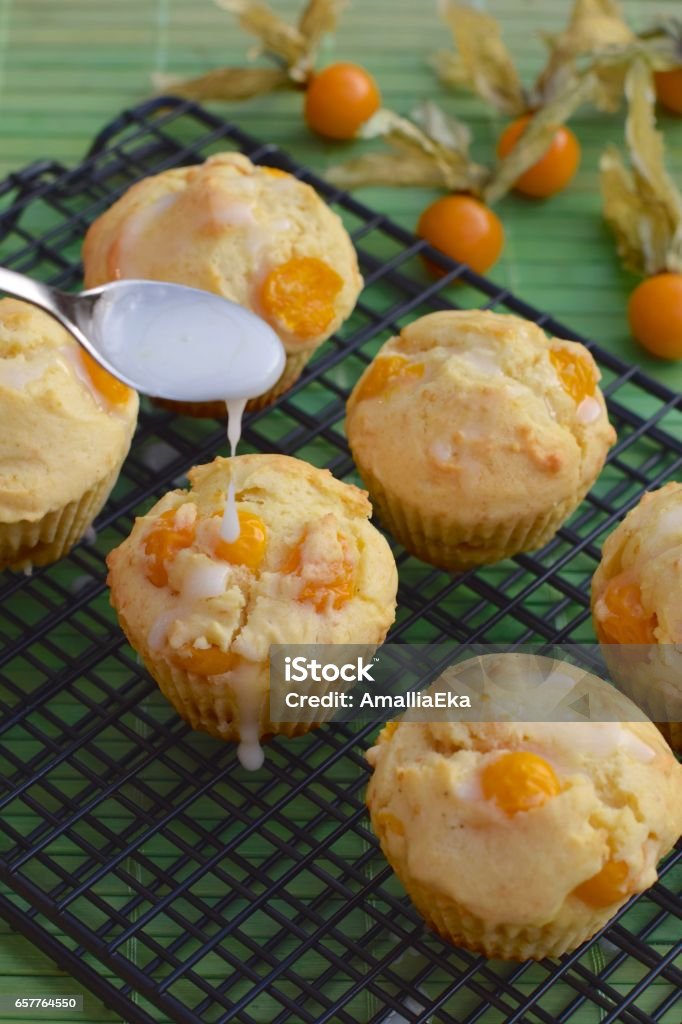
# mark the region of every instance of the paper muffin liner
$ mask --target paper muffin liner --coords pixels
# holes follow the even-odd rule
[[[145,666],[163,694],[183,719],[194,729],[205,732],[217,739],[237,742],[242,739],[238,695],[230,680],[229,675],[206,677],[186,672],[163,658],[147,651],[142,655]],[[260,740],[269,735],[283,735],[291,737],[303,734],[318,726],[324,718],[317,713],[314,720],[292,723],[271,722],[269,714],[268,685],[257,678],[263,672],[267,681],[268,666],[254,666],[254,686],[261,690],[260,708],[257,722],[248,722],[252,728],[256,723]]]
[[[431,515],[428,510],[405,505],[393,495],[361,461],[353,452],[356,464],[382,523],[408,551],[422,560],[448,571],[459,572],[481,565],[493,563],[521,552],[538,549],[548,542],[579,504],[592,483],[562,502],[540,513],[512,518],[486,529],[466,530],[442,516]]]
[[[238,742],[243,738],[241,726],[246,723],[250,734],[257,734],[260,740],[273,735],[281,735],[291,737],[303,735],[335,717],[336,708],[308,707],[296,710],[296,721],[273,721],[270,716],[269,663],[242,663],[242,672],[246,665],[253,678],[247,679],[246,694],[249,700],[244,700],[245,684],[243,675],[236,686],[231,673],[209,677],[188,672],[169,660],[162,651],[151,650],[117,609],[120,624],[130,644],[138,653],[162,693],[184,720],[194,729],[205,732],[217,739]],[[315,693],[319,696],[338,688],[338,684],[316,683]],[[384,638],[383,632],[368,648],[374,651]],[[246,708],[248,716],[245,722],[240,721],[240,705]],[[112,606],[117,607],[115,590],[111,587]]]
[[[262,395],[249,401],[246,407],[247,411],[255,411],[271,404],[280,396],[295,384],[317,347],[293,353],[287,353],[285,365],[282,375],[273,387]],[[210,418],[225,419],[226,415],[225,403],[220,401],[208,402],[181,402],[158,398],[151,398],[152,403],[181,415],[199,418]]]
[[[114,470],[87,491],[78,499],[50,512],[37,521],[22,520],[12,523],[0,523],[0,570],[6,568],[17,570],[33,566],[42,566],[56,561],[67,553],[76,542],[81,539],[105,503],[117,480],[122,460]]]
[[[257,733],[259,740],[271,735],[297,736],[305,734],[334,716],[334,709],[308,709],[297,714],[297,722],[272,721],[270,717],[269,682],[269,663],[246,663],[253,674],[247,685],[248,702],[244,700],[244,680],[242,676],[237,686],[231,673],[214,676],[204,676],[188,672],[169,660],[162,651],[151,650],[117,607],[115,585],[111,585],[111,603],[117,611],[120,624],[130,644],[142,659],[146,668],[164,696],[187,723],[194,729],[205,732],[217,739],[239,742],[242,738],[240,715],[240,704],[247,709],[249,733]]]
[[[465,948],[493,959],[516,960],[520,961],[556,957],[576,948],[602,928],[616,912],[625,899],[608,907],[595,909],[577,900],[578,906],[567,916],[567,920],[555,919],[545,924],[532,926],[488,922],[457,903],[455,899],[414,879],[404,856],[397,856],[384,840],[384,831],[380,820],[381,810],[374,812],[370,802],[368,806],[373,830],[380,840],[383,853],[425,922],[445,940],[456,946]]]
[[[585,913],[577,923],[574,914],[566,925],[558,919],[541,926],[492,925],[461,907],[451,900],[401,875],[396,865],[392,865],[413,903],[428,925],[445,940],[493,959],[524,961],[559,956],[576,948],[602,928],[615,913],[619,905],[597,910],[585,906]]]

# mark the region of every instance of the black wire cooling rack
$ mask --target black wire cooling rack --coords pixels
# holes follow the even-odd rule
[[[225,443],[222,424],[183,419],[145,406],[123,475],[91,538],[54,567],[0,578],[0,805],[1,809],[0,914],[128,1022],[283,1022],[507,1024],[678,1024],[682,972],[675,965],[681,904],[672,887],[680,851],[665,863],[657,886],[622,910],[604,933],[561,961],[504,965],[447,946],[425,929],[392,876],[368,827],[363,801],[366,774],[363,754],[373,728],[337,724],[298,740],[270,742],[264,769],[252,776],[237,766],[234,748],[190,731],[160,696],[121,636],[106,597],[104,554],[129,532],[132,519],[181,478],[190,465],[207,460]],[[380,344],[410,318],[457,304],[514,311],[565,337],[577,335],[490,282],[432,252],[446,273],[438,282],[425,276],[419,256],[425,246],[396,225],[195,104],[162,98],[125,113],[101,133],[84,163],[72,171],[50,162],[33,165],[0,184],[0,262],[68,289],[80,285],[79,247],[87,224],[135,179],[178,164],[194,162],[225,146],[242,149],[254,160],[284,168],[311,182],[342,215],[358,250],[367,284],[354,315],[277,407],[248,418],[244,449],[290,453],[355,479],[341,425],[346,394]],[[663,484],[682,464],[681,400],[637,369],[590,345],[598,360],[619,440],[596,487],[558,536],[540,552],[455,578],[423,565],[396,548],[401,581],[394,641],[437,643],[446,639],[484,643],[591,642],[587,593],[602,539],[645,488]]]

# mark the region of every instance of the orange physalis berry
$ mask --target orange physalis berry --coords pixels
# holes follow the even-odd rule
[[[601,642],[607,644],[656,644],[655,630],[658,624],[656,615],[647,613],[642,606],[640,586],[625,573],[621,573],[610,580],[597,604],[599,610],[605,607],[607,614],[596,618],[597,628]]]
[[[579,885],[573,890],[573,894],[591,907],[598,908],[609,906],[622,900],[630,894],[631,890],[629,883],[629,870],[626,862],[609,859],[598,873]]]
[[[560,790],[559,780],[550,764],[540,756],[527,751],[513,751],[501,755],[486,765],[482,774],[482,787],[485,798],[494,801],[508,815],[529,811],[542,806],[551,798],[559,794]]]
[[[491,209],[475,198],[465,195],[448,195],[429,205],[420,216],[417,226],[417,235],[455,261],[467,264],[477,273],[484,273],[497,261],[504,243],[504,231],[501,221]],[[442,268],[427,259],[425,264],[437,277],[445,272]]]
[[[326,611],[331,604],[332,609],[339,610],[354,594],[354,575],[353,566],[347,558],[337,558],[324,563],[326,573],[317,575],[314,579],[304,580],[296,599],[302,603],[312,603],[318,613]],[[279,569],[285,575],[300,575],[302,567],[302,549],[305,538],[305,534]],[[341,543],[345,548],[344,539],[340,537]]]
[[[174,659],[177,664],[186,671],[203,676],[209,676],[220,675],[233,669],[239,660],[239,656],[229,651],[225,651],[215,645],[202,648],[191,645],[185,645],[176,652]]]
[[[382,395],[393,385],[410,378],[416,379],[422,377],[424,372],[424,363],[411,363],[404,357],[399,355],[380,356],[370,364],[358,385],[355,393],[358,401]]]
[[[304,339],[310,339],[324,333],[333,322],[336,314],[336,298],[344,285],[340,275],[323,260],[313,257],[293,257],[269,271],[262,285],[260,302],[266,317],[288,333]]]
[[[632,334],[642,347],[652,354],[662,359],[682,359],[682,273],[660,273],[641,282],[631,294],[628,305],[628,317]]]
[[[654,73],[656,95],[659,102],[669,110],[677,114],[682,114],[682,68],[676,68],[668,71],[659,71]]]
[[[515,182],[514,187],[520,193],[535,198],[543,198],[548,197],[564,189],[572,179],[580,163],[580,145],[574,133],[565,126],[561,126],[557,130],[549,146],[541,158],[524,172]],[[509,154],[525,131],[532,115],[526,114],[509,124],[500,137],[497,147],[497,155],[502,158]]]
[[[169,509],[160,515],[145,539],[144,548],[148,560],[145,566],[145,573],[148,579],[157,587],[165,587],[168,583],[167,563],[172,561],[180,550],[190,547],[194,540],[195,533],[193,524],[178,528],[175,524],[177,509]]]
[[[315,74],[306,91],[304,109],[305,119],[311,130],[324,137],[340,140],[353,139],[361,125],[380,108],[381,96],[375,80],[363,67],[350,63],[336,63]]]
[[[127,404],[133,392],[130,388],[107,371],[85,350],[81,348],[79,352],[79,357],[92,385],[99,394],[103,396],[111,406],[122,406]]]
[[[237,513],[240,527],[239,537],[232,543],[218,537],[214,547],[214,553],[216,557],[236,565],[243,565],[254,571],[259,567],[264,557],[267,543],[267,532],[263,520],[255,514],[240,508]]]
[[[589,362],[584,358],[565,348],[552,348],[549,352],[549,357],[559,377],[563,388],[578,405],[586,398],[594,395],[596,388],[596,381],[593,369]]]

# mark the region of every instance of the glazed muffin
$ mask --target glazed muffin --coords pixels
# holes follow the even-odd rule
[[[614,436],[598,386],[599,372],[589,352],[578,343],[548,338],[538,326],[514,316],[477,311],[450,311],[431,314],[413,322],[385,344],[356,385],[348,401],[346,431],[355,462],[383,523],[413,555],[452,572],[495,561],[543,546],[578,505],[599,474]]]
[[[101,509],[115,483],[136,426],[138,396],[98,366],[54,319],[28,304],[9,299],[0,300],[0,540],[0,568],[26,569],[56,561],[80,539]]]
[[[83,253],[86,288],[94,287],[122,278],[141,278],[173,282],[213,292],[254,311],[270,323],[283,342],[288,357],[280,380],[268,393],[253,401],[254,406],[267,404],[293,384],[316,348],[342,324],[352,310],[362,286],[355,250],[340,219],[312,188],[281,170],[252,164],[244,155],[223,152],[211,157],[202,165],[172,169],[139,182],[92,224],[86,236]],[[176,410],[195,415],[225,415],[224,403],[171,403]]]
[[[628,898],[656,882],[656,864],[672,847],[682,829],[682,768],[652,723],[584,722],[524,723],[390,722],[366,756],[374,770],[366,796],[372,824],[384,853],[421,915],[446,940],[493,958],[521,960],[557,956],[578,946],[607,923]]]
[[[629,512],[604,543],[601,560],[592,580],[592,609],[594,626],[615,681],[659,726],[675,749],[682,750],[682,484],[671,482],[658,490],[645,494],[637,506]]]
[[[240,757],[249,767],[260,764],[258,738],[271,733],[294,734],[308,730],[315,722],[284,723],[271,721],[269,701],[269,654],[271,644],[380,644],[394,619],[398,572],[386,540],[369,522],[371,509],[365,493],[300,460],[278,455],[246,455],[194,468],[189,474],[191,489],[169,492],[146,516],[137,519],[131,534],[108,558],[111,600],[126,635],[166,697],[192,726],[225,740],[241,740]],[[229,483],[234,483],[241,534],[233,544],[222,540],[219,532]]]

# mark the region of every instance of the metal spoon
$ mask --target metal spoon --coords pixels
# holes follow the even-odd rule
[[[158,398],[194,402],[255,398],[269,390],[282,375],[286,353],[278,336],[266,322],[250,311],[226,299],[198,289],[156,281],[121,280],[77,294],[66,293],[8,269],[0,267],[0,290],[37,306],[58,320],[102,367],[135,390]]]

